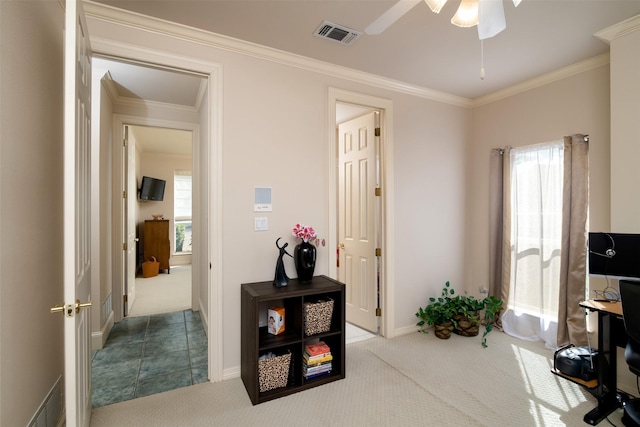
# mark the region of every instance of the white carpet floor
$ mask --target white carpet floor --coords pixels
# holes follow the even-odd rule
[[[206,383],[96,409],[92,413],[91,426],[299,426],[407,426],[414,425],[437,426],[584,426],[583,415],[596,406],[596,399],[581,387],[551,374],[553,352],[544,348],[542,343],[521,341],[496,330],[489,337],[489,348],[482,349],[479,337],[468,338],[455,336],[445,341],[435,338],[433,334],[414,333],[392,339],[374,338],[347,345],[345,379],[258,405],[252,406],[240,377],[215,383]],[[608,418],[613,425],[622,426],[619,409]],[[605,419],[601,425],[610,425]]]
[[[133,317],[172,312],[179,311],[191,308],[192,303],[191,292],[192,285],[191,272],[191,265],[172,266],[169,274],[162,272],[156,276],[147,278],[137,277],[135,280],[136,296],[132,305],[129,310],[129,316]]]

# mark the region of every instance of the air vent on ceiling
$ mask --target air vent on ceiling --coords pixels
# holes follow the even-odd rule
[[[321,25],[318,27],[314,33],[315,36],[337,42],[342,44],[349,45],[356,41],[362,34],[362,33],[344,26],[337,25],[327,21],[323,21]]]

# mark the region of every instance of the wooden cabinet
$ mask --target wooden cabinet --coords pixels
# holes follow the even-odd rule
[[[241,285],[241,377],[253,405],[345,378],[345,285],[325,276],[317,276],[309,283],[301,283],[296,279],[292,279],[286,287],[274,287],[272,281],[246,284]],[[258,357],[270,352],[277,354],[291,353],[288,376],[286,386],[260,392]],[[308,379],[303,375],[303,359],[305,346],[323,340],[331,348],[332,359],[332,372]],[[333,310],[330,327],[328,331],[309,336],[305,334],[304,309],[306,303],[312,303],[328,298],[333,299]],[[270,335],[267,330],[267,310],[273,306],[285,307],[284,323],[285,331],[278,335]]]
[[[155,257],[159,263],[159,270],[166,270],[168,274],[170,271],[169,259],[170,255],[169,220],[146,220],[144,224],[144,232],[142,237],[143,241],[143,249],[144,259],[148,261],[151,257]]]

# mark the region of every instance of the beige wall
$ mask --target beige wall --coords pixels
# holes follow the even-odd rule
[[[638,232],[637,216],[629,215],[638,200],[636,186],[630,177],[637,173],[637,168],[626,166],[619,183],[614,185],[615,170],[620,168],[620,161],[614,158],[613,140],[615,133],[611,130],[609,85],[610,79],[609,66],[604,66],[473,110],[473,131],[472,144],[468,152],[469,168],[470,172],[467,199],[470,203],[468,213],[468,234],[471,243],[468,248],[469,267],[465,272],[465,279],[470,292],[477,292],[478,285],[487,284],[489,279],[488,260],[488,203],[489,186],[488,181],[489,149],[507,146],[519,146],[555,140],[574,133],[590,134],[589,171],[590,176],[589,207],[590,231]],[[629,393],[636,394],[635,377],[627,370],[622,349],[618,349],[618,387]],[[632,138],[624,137],[619,143],[619,149],[632,159],[640,157],[635,152],[638,145]],[[628,196],[619,200],[618,204],[614,206],[612,186],[622,187]],[[593,315],[589,317],[592,343],[597,342],[597,317]],[[604,279],[589,278],[591,289],[604,289],[607,285]],[[624,229],[625,224],[635,224],[636,228]],[[613,219],[615,214],[621,219],[617,225]]]
[[[640,157],[640,96],[640,81],[638,77],[640,72],[640,31],[637,30],[611,40],[611,142],[611,157],[612,161],[611,180],[611,231],[629,233],[640,233],[640,194],[638,187],[640,180],[640,169],[637,162]],[[636,16],[635,23],[639,22]]]
[[[460,281],[464,270],[465,168],[464,148],[469,134],[469,110],[313,72],[220,49],[168,39],[127,28],[112,28],[107,23],[88,20],[92,36],[124,42],[136,40],[145,48],[161,49],[221,64],[225,68],[221,90],[223,109],[221,170],[212,170],[210,185],[217,185],[222,180],[222,234],[214,237],[222,242],[221,258],[212,260],[215,274],[221,268],[224,329],[223,343],[225,371],[238,369],[240,358],[240,283],[272,279],[277,253],[274,241],[281,236],[292,244],[291,227],[299,221],[315,226],[321,237],[327,237],[329,213],[327,206],[329,174],[327,101],[329,88],[333,87],[392,100],[394,106],[395,176],[396,218],[395,225],[397,246],[392,248],[399,267],[390,284],[396,293],[394,327],[399,328],[415,324],[416,301],[422,301],[441,288],[445,280]],[[273,212],[268,213],[269,232],[254,232],[253,189],[257,186],[273,187]],[[320,248],[316,273],[323,274],[328,272],[328,251],[336,249]]]
[[[49,313],[51,305],[63,303],[62,266],[62,200],[63,94],[62,90],[63,50],[63,12],[59,2],[0,1],[0,246],[0,426],[23,426],[27,424],[63,372],[63,316]]]
[[[140,228],[138,233],[143,234],[144,221],[153,219],[153,214],[163,213],[165,219],[169,220],[170,232],[170,264],[174,265],[175,238],[173,237],[174,217],[174,184],[173,179],[175,170],[192,170],[192,160],[191,156],[181,156],[153,153],[144,153],[136,152],[139,159],[140,165],[136,172],[138,189],[141,184],[142,176],[148,176],[166,181],[165,190],[163,201],[142,201],[138,200],[138,210],[137,223]]]
[[[590,229],[597,231],[609,230],[610,216],[609,206],[610,136],[609,103],[609,66],[603,66],[593,70],[474,109],[472,120],[472,135],[467,153],[468,168],[467,193],[468,206],[467,249],[468,263],[465,270],[465,281],[470,292],[477,293],[479,286],[488,286],[489,274],[489,216],[488,200],[489,192],[489,149],[507,146],[522,146],[562,139],[566,135],[581,133],[590,135],[589,165],[590,169]]]
[[[640,193],[637,186],[640,181],[640,169],[637,165],[640,154],[640,146],[638,139],[640,128],[639,112],[640,108],[640,81],[637,76],[640,71],[640,33],[637,29],[640,15],[602,31],[603,40],[608,40],[611,45],[611,174],[610,188],[611,200],[610,206],[611,216],[610,229],[605,229],[613,232],[634,233],[640,232]],[[623,349],[618,348],[618,387],[637,396],[637,378],[627,369]]]
[[[98,214],[93,217],[98,226],[99,240],[92,248],[98,247],[98,254],[92,253],[93,268],[92,273],[92,298],[98,302],[92,310],[92,334],[99,336],[102,345],[108,336],[107,321],[111,315],[111,300],[105,305],[105,301],[112,298],[113,271],[112,266],[112,221],[111,200],[107,197],[98,197]],[[102,82],[97,84],[94,82],[92,94],[94,98],[93,111],[100,111],[100,120],[95,121],[98,125],[96,131],[92,136],[93,154],[96,150],[99,154],[98,168],[92,167],[93,177],[99,181],[99,188],[106,194],[111,194],[112,158],[113,133],[112,118],[113,105],[106,88]],[[105,75],[95,70],[93,70],[101,76]],[[94,106],[99,104],[99,110]]]
[[[208,121],[210,110],[208,101],[210,91],[207,87],[200,106],[198,142],[198,150],[193,150],[200,153],[194,164],[199,165],[194,169],[193,186],[193,212],[209,211],[207,207],[212,185],[208,168],[210,148],[208,144],[210,125]],[[210,273],[209,262],[204,262],[198,267],[192,269],[192,279],[196,284],[197,292],[192,293],[192,306],[201,308],[201,316],[206,326],[209,321],[209,290],[208,286]],[[193,224],[195,231],[192,237],[194,253],[209,254],[209,240],[206,236],[211,236],[207,219],[195,216]]]
[[[591,135],[591,225],[597,229],[609,227],[609,72],[606,66],[472,110],[239,54],[104,23],[90,25],[91,35],[139,45],[223,64],[222,170],[212,170],[209,185],[222,181],[222,235],[213,237],[222,241],[221,259],[212,260],[215,269],[222,269],[222,286],[224,368],[231,371],[239,366],[240,354],[239,331],[240,283],[271,279],[277,253],[274,242],[281,235],[293,243],[289,228],[299,220],[315,225],[321,236],[328,231],[328,200],[327,95],[329,86],[388,99],[394,104],[395,240],[396,275],[390,285],[396,290],[394,328],[412,327],[417,306],[449,280],[474,292],[488,279],[487,235],[488,149],[509,144],[514,146],[553,140],[578,131]],[[62,12],[57,2],[0,2],[1,80],[0,223],[2,254],[0,258],[0,425],[25,425],[63,370],[62,320],[50,316],[49,307],[62,299],[61,219],[62,147]],[[269,232],[253,232],[252,190],[257,185],[273,187],[274,209],[269,215]],[[24,197],[24,188],[35,182],[49,182],[51,187],[33,197]],[[329,248],[322,248],[319,255],[318,274],[326,273]],[[30,316],[25,317],[21,303],[28,299]]]

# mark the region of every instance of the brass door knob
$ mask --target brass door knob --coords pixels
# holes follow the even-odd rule
[[[82,303],[77,299],[75,304],[68,304],[65,306],[60,306],[56,305],[50,308],[50,313],[64,313],[68,317],[73,317],[74,315],[79,313],[80,309],[86,308],[90,308],[92,305],[92,301],[84,302],[86,303]]]

